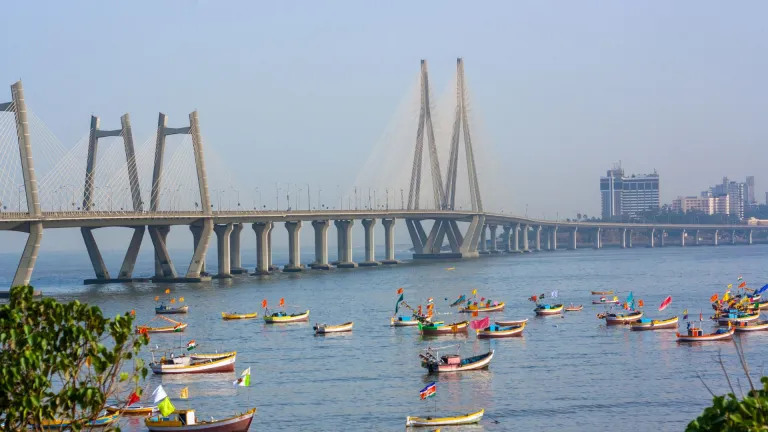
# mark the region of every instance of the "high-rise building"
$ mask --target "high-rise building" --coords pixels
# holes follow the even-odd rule
[[[730,210],[729,207],[729,197],[726,193],[725,195],[713,196],[708,191],[703,193],[701,197],[679,197],[672,201],[672,210],[675,211],[685,213],[689,211],[700,211],[707,215],[720,214],[728,215]]]
[[[745,187],[746,183],[741,183],[733,181],[729,181],[727,177],[724,177],[722,184],[711,187],[708,191],[702,192],[702,196],[708,196],[719,197],[724,195],[728,195],[728,200],[729,210],[728,214],[737,216],[739,219],[743,219],[744,215],[745,201]]]
[[[754,176],[747,176],[746,179],[744,191],[745,195],[746,204],[749,206],[756,205],[757,203],[755,197],[755,185]]]
[[[620,164],[616,164],[612,169],[607,171],[606,177],[600,177],[600,186],[602,206],[602,219],[609,219],[624,216],[634,217],[639,215],[643,212],[653,208],[659,208],[660,204],[659,193],[659,176],[654,170],[654,174],[625,176]]]

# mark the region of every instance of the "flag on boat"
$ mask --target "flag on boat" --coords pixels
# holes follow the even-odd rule
[[[268,303],[266,299],[263,299],[262,304],[262,308],[266,309],[268,304]]]
[[[614,302],[618,302],[619,301],[618,296],[614,296],[613,299]]]
[[[194,340],[190,340],[192,341],[188,342],[187,347],[186,347],[188,351],[190,351],[196,348],[196,341]]]
[[[700,321],[703,322],[703,311],[700,311]]]
[[[551,297],[553,298],[557,298],[558,296],[558,292],[559,291],[555,290],[551,292]]]
[[[166,289],[165,292],[165,294],[170,294],[170,289]]]
[[[174,406],[171,402],[170,398],[167,397],[163,399],[157,405],[158,409],[163,416],[168,416],[175,411],[175,407]]]
[[[627,303],[631,303],[630,304],[634,302],[634,297],[632,291],[630,291],[628,296],[627,297]]]
[[[162,385],[159,385],[153,392],[152,394],[153,398],[153,403],[157,404],[159,402],[166,398],[167,398],[167,394],[164,389]]]
[[[638,300],[638,307],[642,308],[643,306],[644,308],[644,303],[642,299]]]
[[[716,302],[718,300],[719,296],[716,292],[715,294],[712,294],[714,295],[710,297],[710,302]]]
[[[134,390],[129,396],[126,406],[129,406],[139,401],[141,399],[140,398]]]
[[[399,310],[399,305],[404,299],[404,295],[402,294],[401,293],[396,303],[395,312],[395,314],[397,314]]]
[[[154,301],[158,301],[159,300],[159,296],[155,296]]]
[[[423,400],[435,395],[436,391],[436,383],[432,382],[420,391],[420,398]]]
[[[688,319],[688,311],[687,309],[683,311],[683,319],[686,320]]]
[[[728,284],[727,287],[729,289],[733,288],[732,287],[732,284]]]
[[[280,298],[279,305],[280,307],[284,307],[285,302],[284,298]]]
[[[730,298],[730,290],[729,290],[725,292],[723,296],[723,301],[727,302]]]
[[[181,389],[179,397],[182,399],[187,399],[189,398],[189,394],[188,387],[183,387],[185,388]]]
[[[179,332],[183,331],[182,323],[178,322],[174,327],[174,332]]]
[[[179,302],[184,302],[184,297],[180,297],[179,300]]]
[[[485,318],[478,320],[474,320],[470,322],[470,327],[475,330],[481,330],[486,328],[490,326],[490,317],[486,316]]]
[[[477,293],[477,289],[473,289],[472,292],[473,295],[476,295]]]
[[[741,282],[743,283],[739,284],[738,288],[742,288],[746,287],[746,282]]]
[[[466,301],[466,295],[461,295],[457,300],[450,305],[450,307],[453,307],[465,301]]]
[[[248,368],[242,372],[241,376],[235,381],[233,383],[234,386],[241,386],[246,387],[250,386],[250,367]]]
[[[432,304],[434,300],[434,299],[430,297],[431,298],[428,298],[427,302],[428,304]]]
[[[403,288],[399,288],[397,291],[397,294],[403,294],[403,290],[404,292]]]
[[[668,296],[661,304],[658,309],[659,311],[663,311],[672,301],[672,297],[670,296]]]
[[[742,276],[739,276],[737,279],[737,281],[742,281],[743,280]]]
[[[768,284],[766,284],[758,290],[755,294],[761,294],[767,290],[768,290]]]

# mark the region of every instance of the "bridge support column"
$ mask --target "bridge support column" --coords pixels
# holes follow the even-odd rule
[[[734,245],[736,244],[736,230],[732,230],[731,237],[731,244]]]
[[[508,253],[511,252],[511,231],[512,227],[504,224],[502,234],[502,238],[503,250]]]
[[[535,248],[538,253],[542,250],[541,245],[541,236],[542,226],[538,226],[536,230],[535,239]]]
[[[628,241],[628,247],[631,248],[633,247],[633,243],[632,245],[634,231],[631,229],[629,229],[627,235],[628,233],[627,243]]]
[[[288,232],[289,252],[289,263],[283,269],[284,272],[300,272],[304,270],[304,266],[300,263],[300,230],[302,226],[302,221],[289,221],[284,223]]]
[[[514,237],[513,241],[514,245],[514,251],[519,253],[520,249],[520,225],[519,223],[514,226],[514,233],[513,237]]]
[[[714,246],[718,246],[719,236],[719,230],[715,230],[714,232],[713,239],[713,244]]]
[[[497,226],[498,225],[492,224],[489,225],[490,234],[490,238],[491,242],[490,247],[490,253],[492,254],[496,254],[500,252],[497,248],[497,238],[496,234]]]
[[[597,228],[595,231],[595,236],[594,240],[595,244],[594,245],[595,249],[600,249],[601,247],[601,228]]]
[[[422,255],[425,253],[424,248],[427,242],[427,236],[420,220],[410,219],[406,219],[406,226],[409,232],[414,249],[414,257],[417,255]],[[340,260],[342,254],[339,248],[339,254],[337,259]],[[341,234],[339,234],[339,243],[341,243]]]
[[[201,225],[201,233],[200,240],[197,246],[196,246],[186,274],[183,278],[179,278],[174,282],[195,282],[210,281],[211,278],[202,270],[205,263],[207,250],[213,231],[213,223],[212,219],[204,219],[196,224]],[[227,253],[229,252],[227,248]]]
[[[202,227],[199,225],[190,225],[189,228],[193,236],[193,250],[197,249],[200,243],[202,236]],[[205,260],[203,262],[201,268],[201,273],[207,273]],[[167,237],[168,232],[165,232],[163,240]],[[171,227],[166,227],[169,229]]]
[[[552,228],[551,233],[551,250],[556,252],[557,248],[557,235],[558,227],[556,226]]]
[[[747,239],[748,245],[752,245],[753,243],[753,230],[750,229],[748,232],[748,236]]]
[[[154,281],[163,281],[171,279],[177,279],[178,276],[168,253],[166,245],[167,236],[170,230],[170,226],[150,226],[149,231],[150,237],[153,243],[155,254],[155,276],[151,279]]]
[[[699,238],[700,236],[700,232],[697,228],[697,230],[695,230],[695,240],[694,244],[697,246],[701,245],[700,244]]]
[[[271,231],[273,227],[273,222],[256,222],[251,224],[256,236],[257,261],[254,275],[269,275],[271,271],[270,265],[271,263],[271,245],[269,240],[271,236]]]
[[[313,221],[312,225],[314,229],[315,239],[315,261],[311,265],[311,269],[324,270],[329,270],[330,266],[328,263],[328,256],[327,233],[330,224],[330,220],[321,220],[317,221]]]
[[[365,257],[365,261],[359,264],[361,266],[377,266],[381,264],[375,260],[375,252],[374,229],[376,221],[375,219],[363,219],[362,222],[364,229]]]
[[[218,273],[214,278],[221,279],[231,278],[231,263],[230,236],[233,230],[233,224],[220,224],[214,225],[214,229],[217,239],[217,251]]]
[[[487,225],[483,224],[480,230],[479,254],[489,254],[487,243]]]
[[[529,247],[528,233],[530,229],[530,225],[524,225],[523,228],[523,252],[530,252]]]
[[[241,258],[241,249],[240,245],[241,233],[243,229],[243,223],[233,224],[233,229],[230,235],[230,270],[231,274],[242,274],[248,272],[242,267]]]
[[[627,229],[625,228],[623,229],[621,229],[621,248],[624,249],[627,247]]]
[[[569,249],[572,250],[577,250],[578,229],[579,228],[575,227],[571,230],[570,235],[570,245]]]
[[[355,268],[359,265],[353,261],[352,252],[352,228],[354,224],[354,220],[338,220],[334,222],[340,234],[340,242],[341,244],[339,261],[337,265],[338,268]]]
[[[145,231],[145,227],[141,226],[135,228],[120,270],[118,277],[117,282],[132,280],[133,272]]]
[[[686,230],[681,230],[680,239],[680,241],[681,247],[685,247],[686,235]]]
[[[38,254],[42,238],[43,230],[42,222],[31,222],[29,225],[29,234],[15,274],[10,287],[22,286],[29,285]]]
[[[395,259],[394,231],[394,228],[396,219],[392,218],[393,219],[382,219],[382,224],[385,230],[385,258],[382,262],[382,264],[389,265],[399,264],[399,261]]]
[[[649,247],[652,248],[654,247],[655,233],[655,229],[651,229],[648,236],[649,238]]]
[[[110,275],[98,247],[92,232],[92,228],[82,227],[80,229],[91,262],[96,276],[96,280],[105,281],[110,279]]]
[[[662,230],[660,236],[660,246],[663,247],[665,246],[665,244],[666,230]]]

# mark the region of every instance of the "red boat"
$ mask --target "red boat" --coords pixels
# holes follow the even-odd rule
[[[232,417],[221,420],[215,420],[198,422],[195,416],[195,411],[191,409],[177,410],[167,417],[160,416],[145,418],[145,424],[150,432],[157,432],[201,431],[208,432],[243,432],[248,431],[256,410],[257,409],[253,408],[246,412]]]

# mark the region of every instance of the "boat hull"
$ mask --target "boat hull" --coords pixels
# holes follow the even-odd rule
[[[309,322],[309,309],[307,311],[301,314],[290,316],[264,316],[264,321],[269,324],[295,323],[298,322]]]
[[[711,341],[730,340],[735,332],[735,328],[732,328],[727,332],[716,334],[710,334],[698,336],[693,336],[683,335],[677,332],[677,341],[689,343],[690,342],[704,342]]]
[[[507,329],[503,329],[494,331],[490,331],[487,329],[482,330],[477,333],[477,339],[489,339],[502,338],[517,337],[521,337],[525,328],[525,324],[522,324],[513,328]]]
[[[257,318],[258,314],[259,313],[253,312],[255,313],[237,314],[231,314],[223,312],[220,314],[222,315],[222,319],[227,320],[237,320],[252,319]]]
[[[433,328],[429,327],[422,327],[421,331],[424,336],[438,336],[445,335],[464,334],[468,334],[468,321],[462,321],[464,322],[454,323],[449,325],[445,325]]]
[[[562,304],[550,309],[537,308],[534,310],[537,316],[543,316],[558,315],[562,313],[564,308]]]
[[[315,326],[314,329],[316,334],[320,335],[334,333],[351,332],[353,328],[353,322],[350,322],[335,326]]]
[[[187,323],[183,323],[177,327],[176,326],[158,327],[145,327],[141,326],[136,328],[135,333],[141,335],[142,329],[146,329],[146,333],[165,333],[184,332],[188,325]]]
[[[235,370],[236,355],[201,363],[186,365],[177,365],[157,364],[155,363],[149,364],[154,374],[177,374],[200,373],[215,373],[234,372]]]
[[[755,321],[759,319],[760,313],[744,317],[734,318],[721,318],[717,320],[718,325],[723,326],[727,326],[732,323],[732,324],[736,325],[739,323],[745,323]]]
[[[479,410],[479,411],[460,416],[435,418],[431,417],[424,417],[408,416],[406,420],[406,427],[411,426],[441,426],[464,425],[478,423],[482,418],[484,414],[484,409]]]
[[[400,320],[393,317],[392,319],[391,317],[391,326],[398,327],[407,327],[418,326],[419,322],[419,321],[414,319],[408,320]]]
[[[90,421],[84,425],[84,429],[104,428],[109,426],[116,422],[120,416],[120,412],[113,413],[103,416]],[[44,430],[62,430],[69,429],[71,421],[69,420],[48,420],[39,425],[40,428]]]
[[[737,332],[745,332],[764,331],[768,330],[768,321],[758,321],[760,322],[743,323],[739,323],[734,326]]]
[[[158,314],[164,315],[165,314],[184,314],[188,313],[189,306],[183,306],[182,307],[174,308],[155,308],[155,313]]]
[[[644,313],[641,312],[634,314],[618,315],[614,316],[606,315],[603,317],[606,321],[606,325],[626,325],[637,321],[641,319]]]
[[[254,408],[247,413],[227,419],[211,422],[206,422],[189,425],[182,424],[178,421],[154,421],[155,418],[145,420],[145,425],[150,432],[171,432],[194,431],[217,432],[244,432],[249,430],[255,412]]]
[[[646,322],[636,321],[629,324],[631,330],[636,331],[647,331],[667,329],[676,329],[678,326],[678,317],[674,317],[666,320],[654,320],[650,322]]]
[[[594,305],[604,304],[609,305],[617,304],[620,302],[617,300],[607,300],[605,301],[593,300],[592,303]]]
[[[594,295],[613,295],[614,293],[614,291],[610,290],[612,291],[591,291],[591,294]]]
[[[504,302],[500,302],[498,305],[494,306],[487,307],[467,308],[460,308],[458,312],[461,313],[472,313],[476,312],[480,313],[491,312],[500,312],[504,310],[505,304]]]
[[[527,317],[526,319],[518,320],[499,321],[495,321],[495,324],[503,327],[512,326],[526,324],[528,321]]]
[[[566,307],[563,309],[567,312],[574,312],[583,310],[583,305],[578,305],[580,306],[570,307]]]
[[[119,412],[123,415],[149,415],[158,410],[157,405],[134,405],[125,407],[118,405],[105,405],[105,410],[110,413],[115,413]]]
[[[231,352],[215,353],[202,353],[190,354],[189,356],[192,361],[209,360],[217,360],[236,355],[236,351]]]

